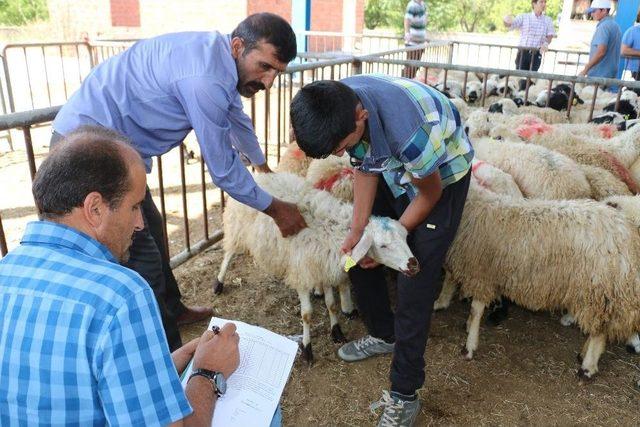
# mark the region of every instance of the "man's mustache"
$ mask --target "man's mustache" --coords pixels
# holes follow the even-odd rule
[[[247,88],[252,89],[256,91],[263,90],[267,89],[266,88],[261,82],[249,82],[245,84],[246,89]]]

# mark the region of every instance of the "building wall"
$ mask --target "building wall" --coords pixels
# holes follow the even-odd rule
[[[140,5],[139,0],[110,0],[111,24],[113,26],[136,27],[140,27]]]
[[[84,0],[48,0],[52,40],[80,40],[86,34],[91,38],[136,38],[149,37],[169,32],[201,30],[203,31],[215,29],[224,33],[230,32],[239,22],[247,16],[247,0],[122,0],[110,1],[102,0],[91,2]],[[139,26],[113,26],[111,3],[121,4],[139,2]],[[128,14],[126,10],[119,8],[113,12],[119,17]]]
[[[342,28],[343,0],[316,0],[311,2],[311,31],[333,31],[340,32]]]
[[[305,1],[303,0],[248,0],[247,9],[247,15],[262,12],[268,12],[276,14],[282,17],[289,22],[291,22],[292,16],[292,1]]]
[[[224,33],[230,32],[237,24],[249,14],[266,11],[278,14],[291,23],[292,17],[292,1],[306,1],[304,0],[115,0],[101,0],[90,2],[83,0],[48,0],[50,18],[48,40],[81,40],[85,34],[92,38],[135,38],[148,37],[168,32],[196,30],[210,30],[215,29]],[[311,30],[343,32],[343,5],[345,0],[311,0]],[[356,0],[356,32],[361,33],[364,25],[364,0]]]

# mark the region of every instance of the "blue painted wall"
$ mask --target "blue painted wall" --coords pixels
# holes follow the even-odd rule
[[[629,28],[634,25],[640,4],[640,0],[620,0],[618,3],[618,8],[615,19],[621,30],[622,34]],[[625,61],[622,58],[619,65],[618,79],[622,76]]]
[[[310,30],[311,14],[311,0],[292,0],[292,20],[291,24],[293,29],[297,36],[297,47],[299,52],[307,52],[306,38],[299,35],[301,32]]]

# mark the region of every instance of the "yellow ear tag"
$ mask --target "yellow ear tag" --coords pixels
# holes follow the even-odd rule
[[[344,268],[345,272],[347,272],[353,267],[357,264],[353,259],[351,256],[347,256]]]

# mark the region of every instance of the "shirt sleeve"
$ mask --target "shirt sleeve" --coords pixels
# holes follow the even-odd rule
[[[520,14],[515,17],[510,27],[511,30],[522,27],[524,19],[524,14]]]
[[[546,34],[547,36],[551,36],[555,35],[555,30],[552,19],[549,17],[548,16],[546,20],[547,24],[547,29]]]
[[[258,141],[252,123],[251,118],[243,111],[239,93],[230,106],[228,118],[231,125],[231,131],[233,135],[232,143],[238,150],[245,154],[254,165],[260,165],[265,164],[266,160]]]
[[[231,124],[229,120],[229,110],[231,102],[226,92],[214,79],[206,77],[193,77],[179,80],[174,83],[177,96],[181,103],[197,137],[205,161],[214,183],[238,201],[261,211],[265,210],[272,202],[272,196],[258,187],[250,173],[242,163],[239,155],[232,145],[230,136]],[[245,153],[252,161],[259,160],[255,154]]]
[[[98,393],[103,404],[104,412],[108,425],[166,425],[188,416],[192,411],[182,387],[175,367],[171,358],[158,308],[152,290],[146,287],[129,298],[115,314],[98,348],[95,365]]]
[[[633,43],[633,39],[632,34],[633,27],[632,27],[628,29],[627,29],[623,35],[621,43],[626,45],[630,47],[632,47]]]

